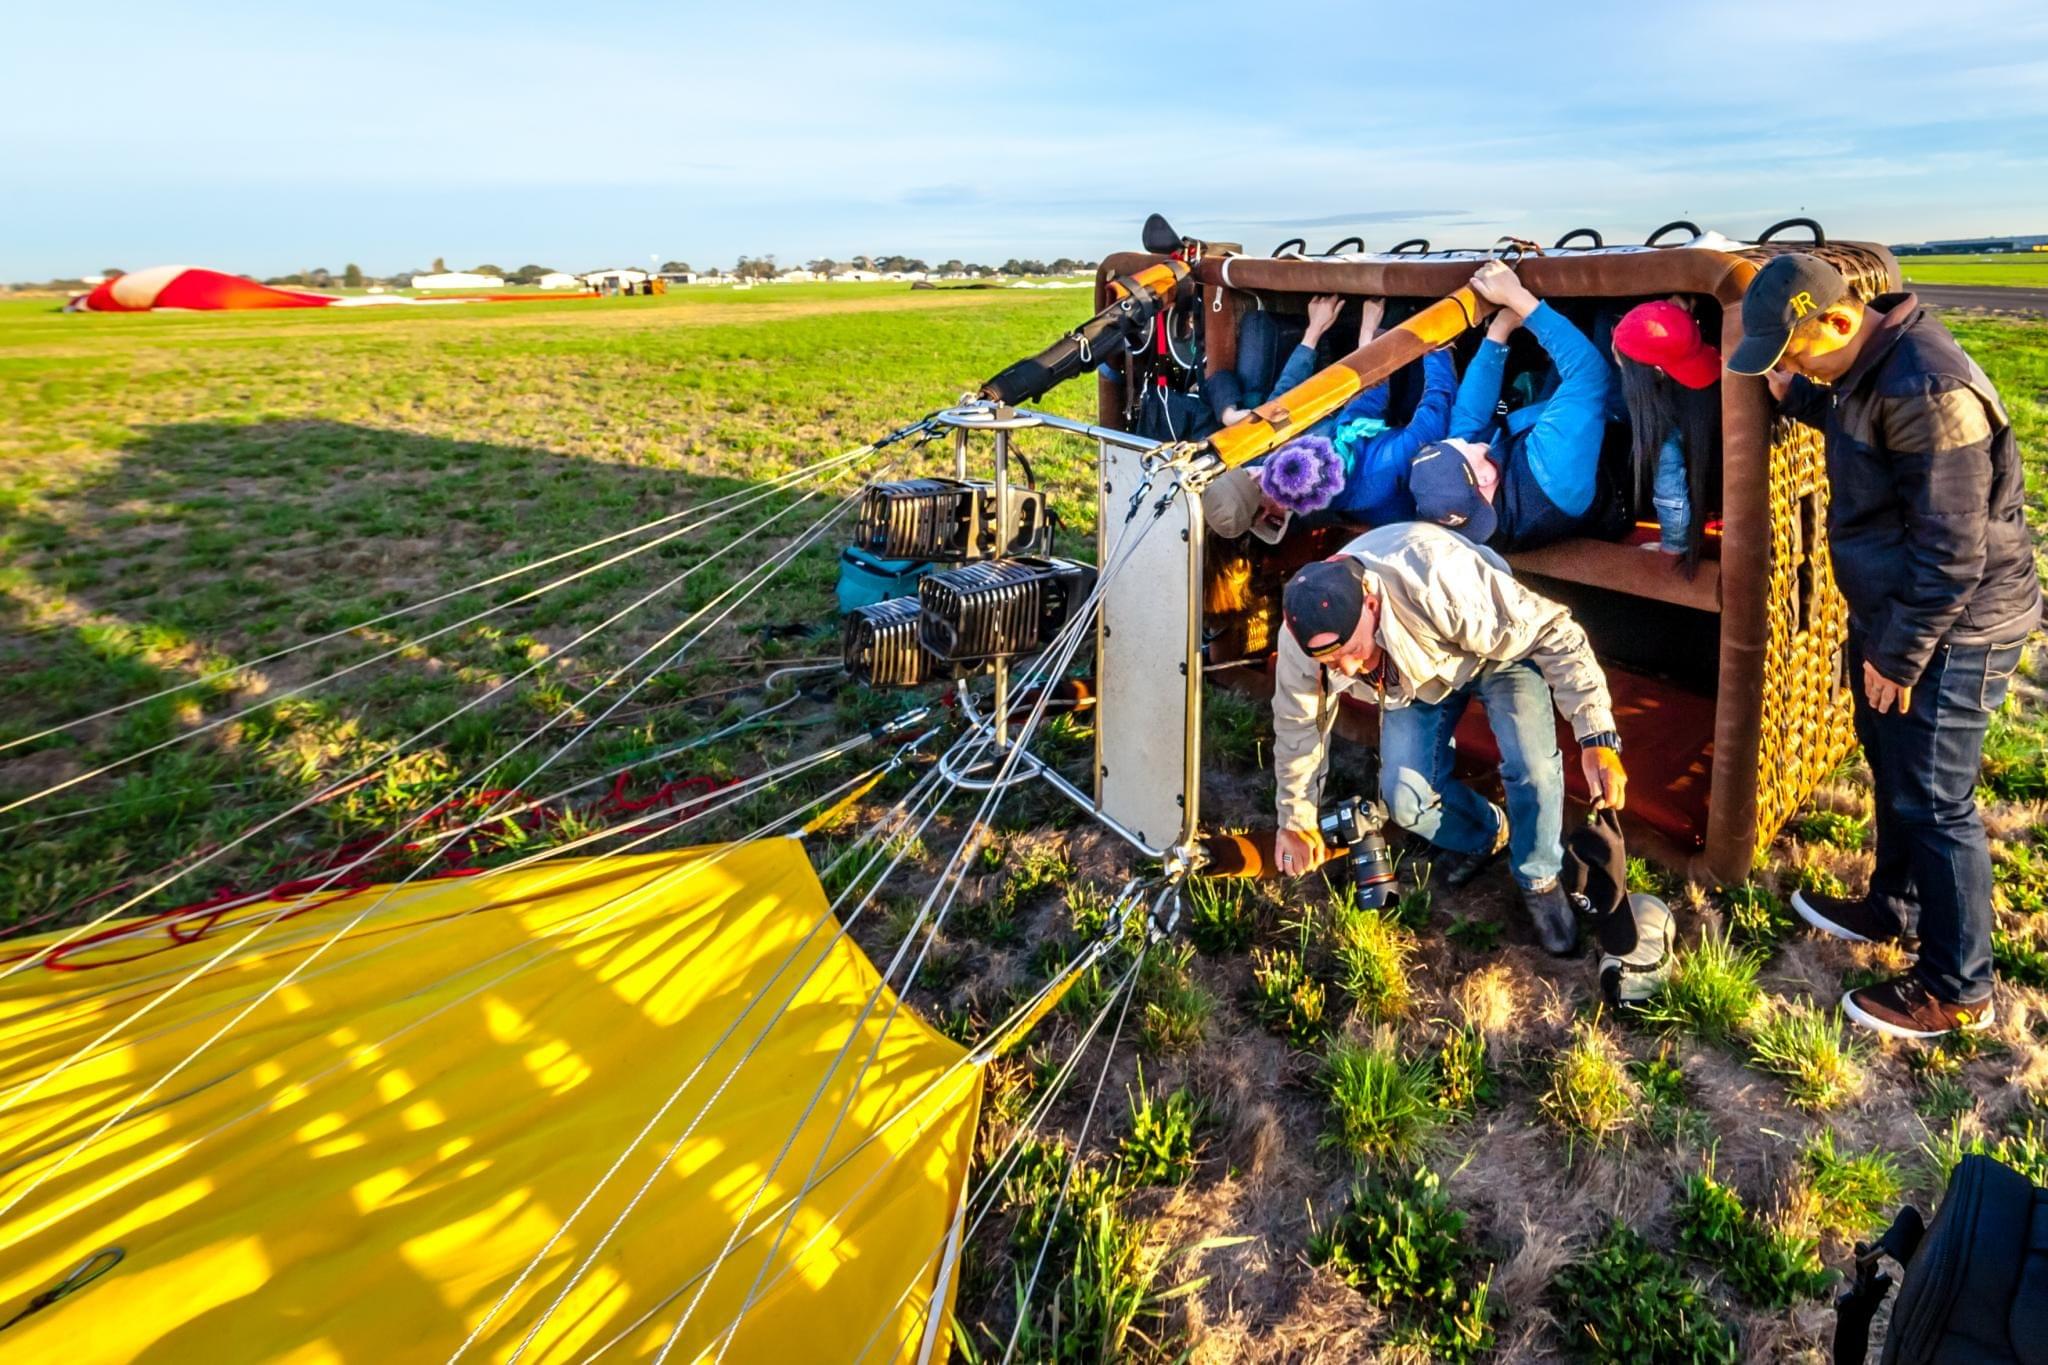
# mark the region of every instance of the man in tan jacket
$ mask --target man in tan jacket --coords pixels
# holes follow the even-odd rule
[[[1505,849],[1544,948],[1562,956],[1576,949],[1577,926],[1561,886],[1564,783],[1551,706],[1570,720],[1595,802],[1620,809],[1626,783],[1606,682],[1584,633],[1564,607],[1519,585],[1497,554],[1435,524],[1401,523],[1368,531],[1332,558],[1301,569],[1285,589],[1273,708],[1281,872],[1306,873],[1326,855],[1315,823],[1338,694],[1348,691],[1382,707],[1380,793],[1394,822],[1438,846],[1437,873],[1449,885],[1463,885]],[[1506,812],[1452,777],[1455,728],[1473,697],[1480,698],[1500,749]]]

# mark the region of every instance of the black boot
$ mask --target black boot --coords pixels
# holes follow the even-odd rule
[[[1536,929],[1539,940],[1547,952],[1558,957],[1576,956],[1579,936],[1578,924],[1567,895],[1555,878],[1548,882],[1533,888],[1524,888],[1522,894],[1524,904]]]

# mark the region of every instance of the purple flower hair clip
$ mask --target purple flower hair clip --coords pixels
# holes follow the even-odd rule
[[[1288,443],[1275,452],[1265,466],[1262,478],[1263,488],[1276,502],[1298,514],[1306,514],[1327,508],[1344,486],[1344,462],[1329,440],[1318,436],[1304,436]]]

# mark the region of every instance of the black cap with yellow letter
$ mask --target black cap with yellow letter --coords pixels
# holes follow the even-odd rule
[[[1843,299],[1849,292],[1847,282],[1835,268],[1818,257],[1803,253],[1789,253],[1772,258],[1752,279],[1742,301],[1741,315],[1744,337],[1726,363],[1730,373],[1759,376],[1774,368],[1783,354],[1795,326]]]

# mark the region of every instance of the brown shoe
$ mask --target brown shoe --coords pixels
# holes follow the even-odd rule
[[[1914,975],[1909,973],[1885,982],[1847,992],[1841,1006],[1848,1017],[1856,1023],[1890,1037],[1921,1040],[1934,1039],[1954,1032],[1979,1030],[1994,1022],[1993,1002],[1989,997],[1972,1004],[1951,1003],[1938,998]]]
[[[1854,942],[1881,942],[1904,941],[1907,937],[1890,911],[1881,907],[1869,895],[1852,899],[1804,889],[1793,892],[1791,899],[1792,908],[1807,924],[1831,936]]]

